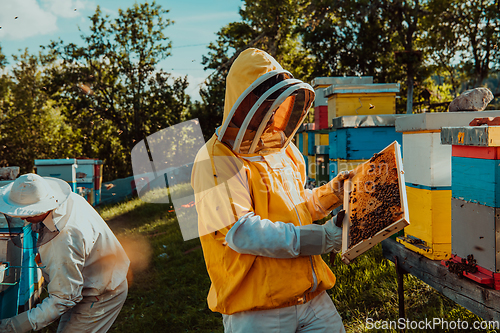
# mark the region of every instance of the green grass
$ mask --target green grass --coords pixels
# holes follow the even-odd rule
[[[127,300],[118,318],[112,327],[110,332],[223,332],[222,319],[220,314],[211,312],[207,307],[206,298],[210,284],[199,240],[183,241],[176,218],[169,205],[146,203],[136,198],[125,202],[99,208],[99,212],[108,223],[128,251],[132,264],[131,282]],[[347,332],[377,332],[377,330],[367,330],[365,326],[367,318],[375,320],[398,320],[398,307],[396,273],[392,263],[383,258],[381,246],[379,245],[357,258],[351,265],[344,265],[338,256],[332,269],[337,278],[337,283],[329,292],[344,322]],[[404,280],[406,315],[409,320],[422,320],[436,318],[442,318],[449,321],[468,320],[471,326],[473,321],[481,319],[462,307],[456,304],[413,276],[407,275]],[[41,332],[55,332],[58,323],[54,323]],[[408,330],[412,332],[427,332],[426,330]],[[438,329],[429,332],[440,332]],[[397,332],[387,330],[383,332]]]

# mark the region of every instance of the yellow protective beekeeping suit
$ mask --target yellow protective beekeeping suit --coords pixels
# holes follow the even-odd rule
[[[231,314],[243,311],[279,308],[304,303],[335,284],[335,276],[320,256],[295,256],[276,258],[272,256],[239,253],[226,244],[225,238],[234,223],[250,212],[273,222],[291,223],[295,226],[307,225],[328,215],[330,211],[341,203],[341,193],[332,192],[330,185],[310,191],[304,189],[306,174],[303,156],[290,141],[305,117],[314,99],[314,92],[310,86],[295,79],[278,64],[269,54],[257,49],[247,49],[240,54],[232,66],[227,77],[223,124],[198,154],[193,168],[192,179],[199,219],[199,228],[206,265],[212,283],[208,297],[208,304],[211,310],[225,314]]]

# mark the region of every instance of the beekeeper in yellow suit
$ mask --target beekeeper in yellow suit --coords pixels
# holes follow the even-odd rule
[[[126,299],[128,288],[126,276],[130,262],[125,252],[117,239],[106,223],[84,198],[72,192],[70,186],[63,180],[31,174],[25,174],[16,179],[13,183],[0,188],[0,212],[5,215],[9,224],[18,223],[19,218],[25,220],[37,234],[36,243],[39,255],[39,266],[47,283],[48,296],[34,308],[10,318],[2,319],[0,323],[0,333],[21,333],[41,329],[60,317],[58,332],[107,332],[117,317]],[[26,241],[13,237],[14,244],[23,246]]]
[[[192,174],[192,184],[195,194],[200,236],[208,272],[212,283],[207,299],[210,310],[222,313],[225,332],[345,332],[341,318],[326,291],[335,285],[335,276],[319,255],[341,250],[341,229],[335,225],[335,217],[323,225],[312,223],[325,217],[343,201],[342,183],[351,173],[342,173],[326,185],[312,190],[305,190],[306,172],[303,156],[291,141],[316,96],[311,86],[296,79],[279,65],[273,57],[261,50],[251,48],[242,52],[234,62],[227,76],[223,124],[197,155]]]

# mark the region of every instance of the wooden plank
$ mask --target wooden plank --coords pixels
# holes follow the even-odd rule
[[[447,267],[443,266],[439,261],[434,261],[407,249],[404,246],[389,238],[382,242],[383,253],[384,257],[393,262],[398,258],[399,265],[407,272],[426,283],[445,296],[469,310],[485,320],[491,320],[500,321],[500,292],[480,285],[465,278],[461,278],[449,272]]]
[[[484,147],[468,146],[452,145],[452,156],[459,157],[475,158],[484,159],[500,159],[500,147]]]

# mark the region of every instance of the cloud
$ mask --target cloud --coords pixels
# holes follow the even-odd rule
[[[52,13],[59,17],[68,18],[72,18],[80,16],[79,10],[85,9],[85,3],[80,0],[51,0],[46,2],[45,7],[49,9]]]
[[[8,1],[2,4],[2,9],[0,12],[0,40],[10,40],[23,39],[37,35],[44,34],[50,34],[57,30],[56,22],[57,18],[55,15],[42,9],[36,0],[18,0],[16,1]]]
[[[0,12],[0,40],[20,40],[39,35],[47,35],[58,31],[57,22],[58,18],[74,18],[82,15],[81,9],[85,8],[85,4],[84,0],[47,0],[43,1],[37,0],[11,0],[3,2]]]

